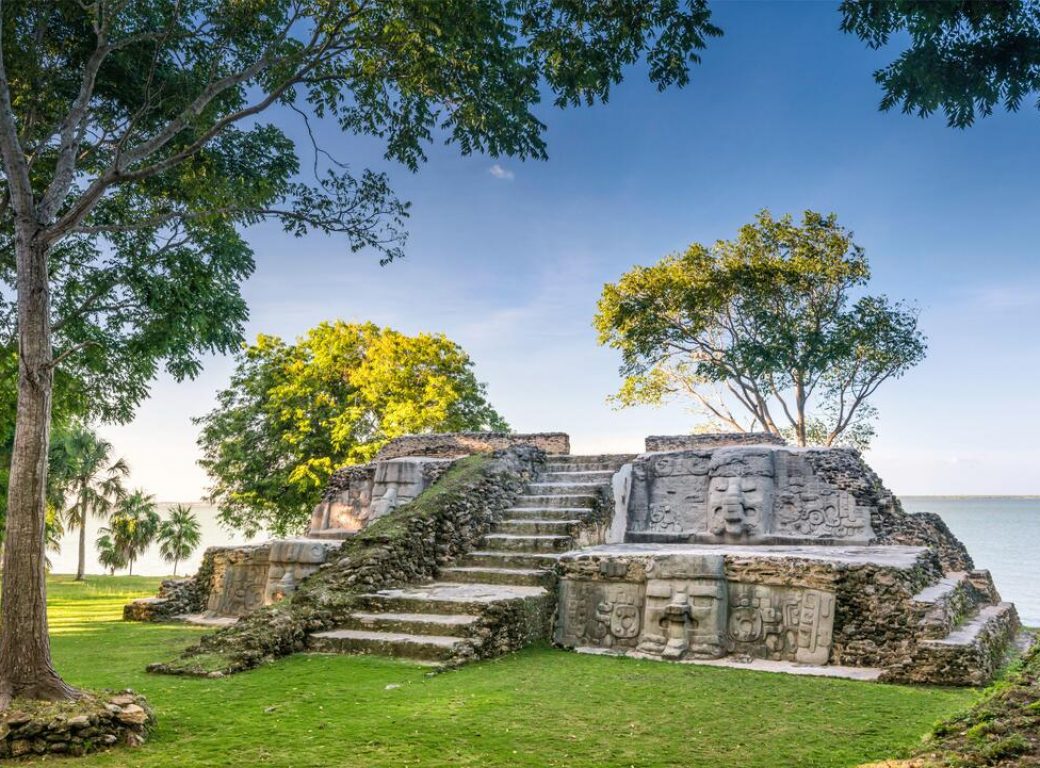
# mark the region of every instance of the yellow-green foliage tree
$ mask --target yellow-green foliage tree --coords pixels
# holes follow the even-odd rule
[[[861,295],[871,275],[865,254],[834,216],[807,211],[799,224],[789,215],[777,218],[764,210],[733,239],[708,246],[697,243],[648,267],[637,266],[603,290],[595,320],[600,342],[622,352],[624,382],[616,399],[621,405],[656,404],[675,397],[691,401],[717,426],[742,432],[760,430],[789,438],[798,444],[849,444],[863,448],[872,437],[874,411],[868,400],[882,383],[903,374],[925,357],[926,346],[914,310],[881,296]]]
[[[211,495],[225,524],[251,534],[262,528],[280,535],[302,529],[334,469],[370,460],[388,440],[405,433],[504,430],[509,426],[487,401],[484,386],[474,377],[472,360],[461,347],[441,334],[407,335],[369,323],[355,324],[338,321],[319,325],[291,345],[274,336],[261,336],[240,354],[230,385],[218,394],[218,407],[195,422],[201,425],[199,444],[204,454],[200,462],[212,479]]]

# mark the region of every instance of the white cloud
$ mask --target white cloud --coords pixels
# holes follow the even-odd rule
[[[501,180],[512,181],[515,177],[514,172],[505,168],[496,162],[489,168],[489,173],[496,178]]]
[[[999,284],[986,286],[976,289],[973,293],[974,301],[983,308],[996,311],[1029,309],[1040,306],[1040,290],[1027,282],[1023,284]]]

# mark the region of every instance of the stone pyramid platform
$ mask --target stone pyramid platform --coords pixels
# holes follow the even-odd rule
[[[554,604],[557,564],[562,555],[578,546],[589,523],[594,520],[612,476],[627,457],[558,455],[549,457],[541,472],[532,479],[513,507],[506,509],[473,551],[441,571],[436,582],[380,591],[360,596],[359,607],[341,627],[311,635],[308,646],[313,652],[372,653],[427,662],[440,662],[452,656],[478,630],[485,612],[522,608],[522,603]]]

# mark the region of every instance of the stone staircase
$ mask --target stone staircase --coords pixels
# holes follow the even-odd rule
[[[988,571],[977,570],[968,572],[951,572],[913,597],[912,604],[917,616],[917,645],[907,663],[886,673],[885,678],[902,682],[933,682],[940,680],[949,685],[979,685],[987,683],[1005,662],[1008,649],[1013,650],[1020,623],[1013,603],[1001,601]]]
[[[482,615],[492,607],[520,601],[555,599],[556,565],[559,556],[577,546],[578,536],[595,514],[614,473],[628,456],[549,456],[541,472],[529,483],[525,491],[482,539],[477,549],[441,571],[439,580],[431,583],[361,595],[358,608],[341,627],[309,636],[309,648],[316,652],[377,654],[434,663],[446,660],[478,629]]]

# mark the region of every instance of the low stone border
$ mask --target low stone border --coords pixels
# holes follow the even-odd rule
[[[0,716],[0,759],[54,755],[81,755],[119,745],[136,746],[144,742],[148,731],[154,723],[154,715],[143,697],[127,690],[117,694],[91,695],[76,700],[55,702],[26,700],[15,700]]]

